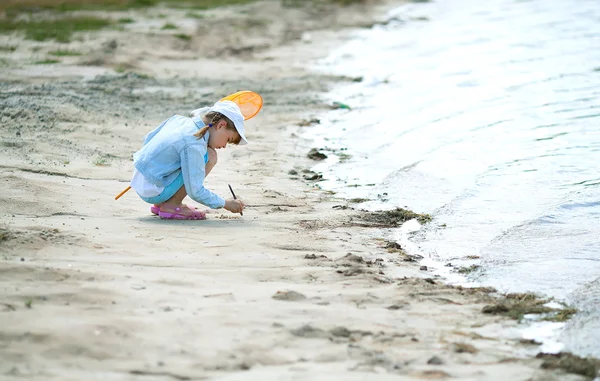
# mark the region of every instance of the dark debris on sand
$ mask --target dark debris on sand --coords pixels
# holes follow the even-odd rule
[[[482,310],[483,313],[489,314],[506,316],[516,320],[521,320],[526,314],[540,314],[544,315],[543,320],[561,322],[567,320],[578,311],[573,308],[567,307],[560,309],[553,308],[546,305],[551,299],[541,297],[531,293],[509,293],[499,297],[491,304],[486,305]]]
[[[7,229],[3,228],[0,228],[0,242],[9,240],[9,239],[13,238],[13,234]]]
[[[557,354],[549,354],[539,353],[536,357],[543,360],[541,367],[544,369],[561,369],[567,372],[581,375],[589,378],[590,380],[600,376],[600,359],[588,357],[584,358],[565,352],[561,352]]]
[[[373,224],[378,227],[397,227],[401,225],[405,222],[416,218],[419,223],[423,224],[431,221],[432,217],[428,214],[421,214],[402,208],[397,208],[392,210],[365,212],[357,217],[366,222]]]

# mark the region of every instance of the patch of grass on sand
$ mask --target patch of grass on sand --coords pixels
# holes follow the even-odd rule
[[[60,50],[56,50],[48,52],[50,55],[62,57],[63,56],[79,56],[83,54],[75,51],[67,50],[62,50],[58,49]]]
[[[11,45],[3,45],[1,46],[0,47],[0,52],[14,52],[17,48],[17,46]]]
[[[167,23],[163,25],[162,30],[173,30],[178,29],[177,26],[171,23]]]
[[[200,19],[204,19],[206,16],[202,14],[195,12],[189,12],[185,14],[185,17],[190,18]]]
[[[109,25],[111,21],[104,19],[86,16],[72,17],[49,20],[43,20],[31,21],[8,19],[0,19],[0,33],[23,32],[27,39],[38,41],[55,40],[58,42],[69,42],[74,32],[82,31],[91,31],[101,29]]]
[[[204,9],[209,9],[223,6],[227,6],[244,4],[254,2],[257,0],[182,0],[168,0],[164,2],[177,7],[181,8]]]
[[[119,64],[114,68],[115,72],[120,73],[125,73],[128,69],[129,67],[127,65],[121,64]]]
[[[35,64],[53,64],[60,63],[60,60],[48,58],[43,60],[37,61],[36,60]]]
[[[189,35],[183,34],[179,33],[181,34],[175,34],[174,36],[182,40],[187,41],[191,40],[192,37]]]
[[[110,166],[110,164],[107,156],[105,155],[101,155],[97,157],[93,163],[96,166]]]
[[[567,372],[581,375],[590,379],[597,377],[600,371],[600,359],[589,357],[583,358],[567,352],[561,352],[557,354],[551,354],[539,353],[536,357],[543,360],[541,368],[553,370],[556,369],[561,369]]]
[[[255,0],[8,0],[0,3],[0,12],[5,11],[9,16],[21,12],[33,11],[41,9],[52,10],[62,12],[80,10],[121,10],[150,7],[160,4],[180,8],[207,9],[223,6],[243,4],[257,1]]]
[[[421,214],[402,208],[397,208],[393,210],[369,212],[364,213],[360,218],[365,221],[376,224],[379,226],[392,227],[396,227],[409,220],[416,219],[421,223],[431,222],[432,218],[429,214]]]
[[[130,24],[135,22],[135,20],[129,17],[125,17],[127,18],[121,18],[116,21],[121,24]]]

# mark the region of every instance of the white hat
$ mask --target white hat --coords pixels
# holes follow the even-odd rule
[[[212,111],[221,113],[228,118],[233,122],[236,129],[241,138],[239,145],[243,145],[248,144],[247,140],[244,133],[244,118],[238,105],[232,101],[227,100],[223,101],[218,101],[210,108],[208,112]]]

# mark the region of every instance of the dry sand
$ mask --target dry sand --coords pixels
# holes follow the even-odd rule
[[[280,7],[277,2],[265,1],[249,6],[210,11],[207,19],[185,19],[180,23],[193,40],[185,42],[158,28],[165,22],[178,20],[186,11],[163,9],[107,14],[115,19],[126,15],[138,21],[120,30],[107,30],[84,36],[67,47],[85,53],[56,65],[31,65],[31,61],[64,44],[26,42],[15,36],[1,36],[1,43],[19,45],[13,53],[5,53],[0,95],[2,129],[0,133],[0,214],[4,225],[0,233],[0,380],[364,380],[374,376],[379,380],[457,379],[464,380],[577,380],[583,377],[540,368],[542,361],[533,357],[537,346],[520,343],[516,321],[480,313],[488,298],[485,292],[471,292],[449,286],[384,247],[386,231],[353,224],[359,211],[334,206],[348,204],[304,179],[302,171],[313,164],[306,156],[312,142],[299,138],[302,122],[328,110],[320,95],[333,86],[352,80],[309,73],[303,68],[309,59],[321,57],[347,37],[345,27],[367,26],[384,19],[385,10],[400,2],[389,1],[364,9],[360,7],[317,13]],[[132,191],[116,202],[113,197],[128,184],[132,167],[131,156],[139,147],[144,134],[173,113],[186,113],[242,88],[260,92],[266,101],[263,111],[246,125],[251,145],[220,151],[218,165],[207,181],[208,188],[228,197],[228,182],[248,205],[243,217],[216,210],[206,221],[161,221]],[[219,25],[209,31],[206,24]]]

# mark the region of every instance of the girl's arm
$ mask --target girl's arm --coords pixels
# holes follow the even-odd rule
[[[214,209],[225,207],[225,200],[221,197],[204,187],[203,183],[206,175],[206,171],[204,158],[207,152],[207,147],[202,144],[186,144],[180,152],[182,173],[185,187],[187,194],[195,201]]]

